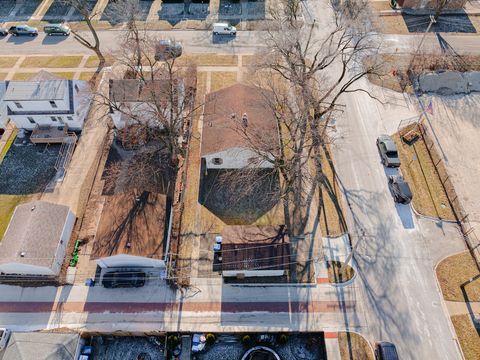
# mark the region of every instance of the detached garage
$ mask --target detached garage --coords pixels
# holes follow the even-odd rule
[[[24,277],[38,276],[47,277],[55,277],[59,274],[65,258],[66,249],[75,223],[75,216],[67,206],[54,204],[42,201],[35,201],[17,206],[3,238],[0,242],[0,279],[13,276]]]

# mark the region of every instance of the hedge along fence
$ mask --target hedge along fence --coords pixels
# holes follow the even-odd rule
[[[470,222],[467,213],[462,205],[453,185],[442,157],[436,149],[431,128],[427,128],[422,120],[419,124],[420,133],[425,144],[430,158],[434,166],[450,205],[453,210],[454,215],[461,229],[465,241],[470,251],[476,262],[477,267],[480,269],[480,240]]]

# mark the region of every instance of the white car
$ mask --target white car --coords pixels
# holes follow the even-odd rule
[[[235,36],[237,31],[235,27],[227,23],[214,23],[213,26],[213,34],[216,35],[230,35]]]
[[[10,335],[11,331],[5,328],[0,328],[0,351],[4,349],[7,345]]]

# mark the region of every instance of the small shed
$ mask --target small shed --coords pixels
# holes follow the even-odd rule
[[[0,277],[6,277],[17,276],[21,277],[40,276],[54,277],[59,274],[65,258],[66,249],[75,223],[75,216],[67,206],[55,204],[43,201],[34,201],[17,206],[14,212],[0,245]]]
[[[259,226],[253,225],[234,225],[225,227],[222,233],[221,251],[222,261],[221,269],[223,277],[277,277],[285,275],[289,268],[290,260],[290,247],[288,234],[285,225],[263,225]]]

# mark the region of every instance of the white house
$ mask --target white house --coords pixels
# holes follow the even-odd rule
[[[114,124],[117,129],[122,129],[128,125],[146,124],[151,127],[164,128],[162,120],[168,119],[170,112],[172,102],[178,104],[180,109],[183,99],[184,87],[183,82],[178,81],[173,96],[173,101],[170,99],[172,91],[169,80],[161,80],[145,81],[138,79],[122,79],[120,80],[110,80],[109,85],[109,96],[111,107],[111,117]]]
[[[238,83],[227,88],[208,94],[205,102],[202,135],[201,155],[204,169],[240,169],[250,165],[259,168],[270,168],[274,166],[268,160],[279,150],[279,140],[278,127],[271,106],[273,94],[266,90],[253,87]]]
[[[84,81],[57,79],[50,79],[48,80],[24,81],[8,81],[4,82],[6,88],[0,109],[4,108],[4,112],[0,118],[7,117],[19,128],[31,131],[38,126],[43,127],[56,127],[66,125],[69,130],[80,131],[82,128],[90,106],[91,100],[91,96],[88,83]]]
[[[107,196],[105,201],[98,225],[91,254],[91,258],[96,260],[98,266],[102,269],[100,277],[106,272],[116,270],[128,269],[141,270],[145,272],[150,276],[158,278],[166,270],[165,257],[167,253],[169,235],[171,223],[171,207],[166,195],[145,191],[141,192],[134,190]]]
[[[43,276],[54,277],[59,274],[65,258],[66,249],[75,223],[75,216],[67,206],[50,203],[43,201],[34,201],[17,206],[14,212],[3,238],[0,242],[0,279],[11,276],[27,277],[34,276]]]

